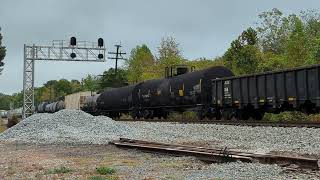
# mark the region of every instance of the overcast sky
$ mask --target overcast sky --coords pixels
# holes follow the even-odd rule
[[[114,50],[113,44],[121,42],[123,46],[123,50],[129,53],[132,48],[143,43],[147,44],[155,55],[162,37],[172,36],[179,42],[184,58],[193,59],[201,57],[211,58],[222,55],[231,43],[244,29],[256,25],[258,14],[276,7],[286,13],[297,13],[303,10],[318,8],[320,4],[320,0],[198,0],[101,0],[0,0],[0,24],[4,38],[3,44],[7,47],[7,55],[5,59],[5,68],[0,78],[0,92],[10,94],[22,90],[23,74],[23,44],[49,45],[53,40],[67,40],[73,35],[79,40],[95,41],[100,37],[104,38],[109,52]],[[87,74],[100,74],[105,70],[114,66],[114,62],[109,60],[105,63],[61,62],[36,62],[35,69],[35,86],[40,86],[48,80],[65,78],[79,80]]]

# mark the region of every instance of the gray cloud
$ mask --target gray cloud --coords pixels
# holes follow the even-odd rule
[[[180,44],[184,56],[189,59],[204,57],[210,58],[222,55],[233,39],[237,37],[242,30],[255,24],[259,13],[276,7],[287,13],[298,12],[302,10],[319,7],[320,1],[316,0],[260,0],[244,0],[240,1],[230,0],[219,1],[215,0],[203,0],[199,1],[193,0],[137,0],[133,1],[115,0],[93,0],[89,1],[79,0],[30,0],[26,1],[10,0],[1,0],[0,5],[0,24],[4,38],[4,43],[7,47],[6,65],[3,74],[0,78],[0,92],[9,93],[20,91],[22,87],[23,53],[23,43],[42,45],[50,44],[52,40],[65,39],[75,36],[80,40],[96,41],[97,37],[104,37],[109,51],[115,50],[112,45],[121,41],[125,51],[129,52],[134,47],[139,44],[146,43],[155,54],[161,38],[168,36],[174,36]],[[36,62],[35,85],[40,86],[48,80],[61,78],[74,79],[80,79],[89,73],[100,74],[106,69],[114,66],[114,62],[110,61],[104,63]]]

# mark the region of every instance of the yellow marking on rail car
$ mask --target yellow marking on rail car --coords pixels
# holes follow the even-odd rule
[[[259,101],[260,103],[264,103],[266,101],[264,99],[260,99]]]
[[[289,97],[288,100],[291,101],[295,101],[297,99],[294,97]]]
[[[184,96],[184,91],[183,90],[179,90],[179,96]]]

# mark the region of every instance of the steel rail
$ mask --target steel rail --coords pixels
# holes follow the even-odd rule
[[[131,139],[121,138],[119,139],[121,140],[113,141],[110,143],[118,147],[133,148],[161,153],[168,153],[176,155],[183,155],[194,156],[204,161],[220,163],[223,162],[241,161],[244,162],[256,162],[272,164],[277,164],[281,166],[289,166],[294,163],[298,168],[306,169],[319,170],[318,159],[299,157],[284,156],[268,154],[263,154],[244,152],[228,150],[227,148],[222,149],[218,149],[202,147],[181,145],[152,142]]]
[[[115,119],[115,121],[142,122],[168,122],[184,124],[213,124],[224,125],[245,126],[250,126],[254,127],[258,126],[275,127],[296,127],[303,128],[301,127],[310,128],[320,128],[320,122],[279,122],[259,121],[245,121],[241,120],[237,121],[232,120],[228,121],[224,120],[192,120],[172,119],[161,120],[157,119],[143,119],[139,120],[129,119]]]

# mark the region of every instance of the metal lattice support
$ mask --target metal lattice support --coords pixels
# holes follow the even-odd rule
[[[23,84],[23,119],[33,114],[35,108],[34,107],[34,69],[35,61],[39,60],[48,61],[67,61],[90,62],[105,62],[105,54],[106,50],[104,46],[100,46],[96,43],[89,42],[85,41],[79,41],[76,46],[72,46],[68,44],[68,41],[58,40],[53,42],[51,46],[32,46],[24,45],[24,61]],[[70,57],[72,53],[75,56]]]
[[[31,115],[32,115],[34,107],[34,58],[30,59],[26,58],[29,57],[34,57],[34,45],[31,50],[27,51],[27,48],[25,44],[24,49],[24,64],[23,83],[23,118],[25,118]]]

